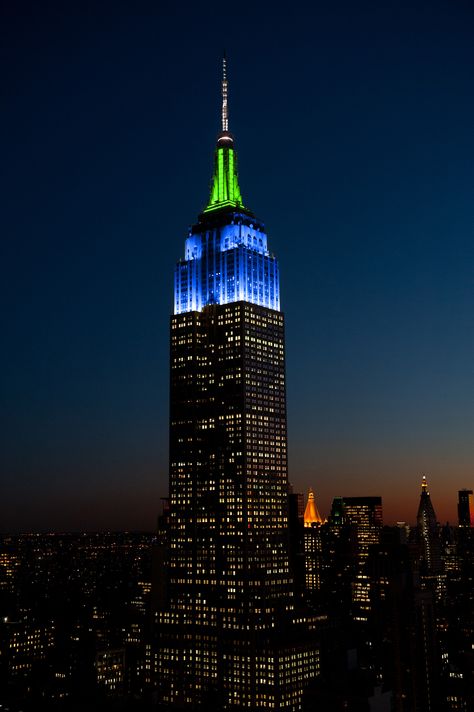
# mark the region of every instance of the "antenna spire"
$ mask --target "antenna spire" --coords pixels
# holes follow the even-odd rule
[[[228,132],[228,92],[227,69],[227,60],[225,50],[223,55],[222,72],[222,132]]]

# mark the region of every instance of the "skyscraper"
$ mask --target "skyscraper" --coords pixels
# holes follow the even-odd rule
[[[161,641],[159,668],[162,701],[173,707],[195,707],[212,704],[221,709],[254,708],[299,710],[305,685],[319,673],[319,648],[304,637],[310,627],[302,615],[296,614],[289,566],[287,445],[284,320],[280,307],[278,261],[268,250],[264,225],[243,203],[239,184],[234,139],[229,131],[226,62],[224,58],[222,86],[222,129],[217,140],[209,201],[185,241],[185,257],[176,266],[174,312],[171,321],[169,558],[168,563],[169,594],[166,608],[160,613]]]
[[[304,542],[305,564],[305,586],[307,590],[312,592],[320,590],[321,586],[322,552],[322,546],[320,526],[324,523],[318,510],[312,488],[309,488],[308,499],[304,514]]]
[[[440,541],[437,522],[435,513],[428,488],[428,484],[425,476],[422,477],[422,487],[417,517],[417,527],[418,537],[422,547],[422,554],[423,572],[427,574],[439,574],[442,570],[441,552]]]
[[[370,583],[367,571],[367,563],[370,546],[379,543],[382,524],[382,502],[381,497],[343,497],[343,511],[345,521],[354,527],[355,532],[356,552],[355,560],[356,568],[352,590],[352,596],[354,611],[354,619],[361,622],[367,622],[367,617],[370,610]]]

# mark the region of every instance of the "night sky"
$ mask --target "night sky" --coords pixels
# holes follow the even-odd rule
[[[457,489],[474,486],[474,214],[474,5],[461,0],[327,3],[215,3],[131,2],[3,3],[1,14],[1,89],[1,461],[0,530],[152,528],[167,490],[168,394],[168,335],[175,261],[183,255],[187,230],[207,201],[220,108],[220,59],[225,46],[229,60],[230,127],[236,138],[243,200],[266,223],[270,247],[280,261],[282,306],[286,316],[290,478],[298,490],[314,487],[321,512],[327,516],[333,496],[382,495],[386,523],[415,520],[422,473],[426,473],[438,519],[456,521]]]

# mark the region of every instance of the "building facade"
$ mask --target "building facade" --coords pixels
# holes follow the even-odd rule
[[[310,488],[304,514],[304,547],[305,569],[305,585],[306,591],[311,592],[320,591],[321,587],[322,569],[322,548],[321,525],[324,523],[317,506],[312,488]]]
[[[468,489],[464,489],[458,491],[458,522],[460,527],[474,527],[474,498],[473,491]]]
[[[422,481],[420,499],[417,516],[417,528],[418,536],[422,549],[422,573],[429,575],[431,574],[436,575],[441,573],[443,568],[442,564],[440,539],[435,511],[431,499],[427,481],[424,475]]]
[[[345,521],[353,527],[355,536],[355,549],[354,553],[355,573],[352,585],[353,616],[356,621],[366,623],[371,606],[370,601],[370,583],[367,570],[367,563],[370,547],[379,543],[382,526],[382,502],[381,497],[343,497],[343,514]]]
[[[264,226],[242,203],[233,138],[228,129],[226,68],[224,59],[222,125],[215,153],[215,165],[209,202],[190,231],[185,246],[185,258],[178,262],[175,274],[174,314],[171,321],[170,443],[168,594],[166,605],[159,615],[160,645],[158,672],[160,701],[173,708],[194,708],[213,705],[215,709],[300,709],[304,687],[319,673],[319,652],[311,634],[311,623],[295,607],[289,560],[287,444],[284,318],[280,310],[278,263],[268,250]]]

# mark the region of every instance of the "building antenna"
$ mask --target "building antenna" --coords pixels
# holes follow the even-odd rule
[[[223,55],[222,72],[222,132],[228,132],[228,92],[227,69],[227,60],[225,50]]]

